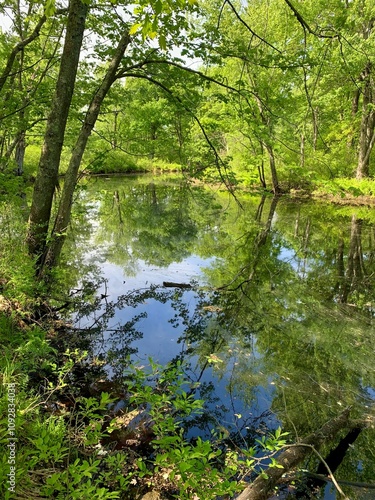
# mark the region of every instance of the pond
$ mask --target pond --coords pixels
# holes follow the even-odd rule
[[[82,311],[75,316],[76,326],[95,330],[92,343],[96,357],[105,357],[110,374],[115,377],[123,372],[129,356],[147,366],[149,356],[162,365],[177,357],[185,362],[187,378],[200,382],[200,395],[208,402],[204,417],[191,424],[190,434],[208,435],[212,426],[218,426],[234,439],[248,439],[280,426],[291,434],[293,440],[308,435],[350,405],[354,416],[362,419],[373,411],[375,394],[374,331],[375,294],[375,210],[368,208],[340,207],[322,203],[271,198],[236,192],[236,200],[227,192],[214,188],[191,185],[180,179],[124,176],[113,178],[94,178],[85,180],[80,189],[72,224],[72,235],[64,250],[68,266],[80,285],[92,281],[98,284],[96,310]],[[337,478],[349,481],[372,482],[375,476],[374,431],[370,429],[361,433],[350,447],[336,474]],[[351,498],[372,498],[363,489],[351,488]],[[328,485],[322,498],[336,498]]]

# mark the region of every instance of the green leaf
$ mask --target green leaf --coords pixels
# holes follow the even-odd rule
[[[157,0],[157,1],[154,6],[154,11],[156,15],[158,15],[162,12],[163,8],[163,5],[161,1],[159,0]]]
[[[137,23],[135,24],[131,27],[129,31],[129,35],[134,35],[139,29],[142,25],[141,23]]]
[[[45,9],[45,14],[47,17],[51,17],[55,12],[56,5],[55,4],[55,0],[46,0]]]

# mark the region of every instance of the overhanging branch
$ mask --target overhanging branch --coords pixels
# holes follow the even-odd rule
[[[215,159],[215,163],[219,173],[220,178],[228,190],[232,195],[235,199],[237,203],[241,206],[241,204],[235,195],[232,187],[223,173],[222,168],[226,169],[225,164],[221,158],[214,145],[208,136],[204,128],[199,119],[196,115],[189,107],[185,105],[181,98],[173,93],[169,88],[159,81],[148,75],[137,73],[125,72],[120,76],[125,77],[132,77],[137,78],[144,79],[155,85],[159,87],[182,106],[192,117],[199,127],[206,141],[214,155]]]
[[[247,29],[251,34],[267,45],[274,50],[281,54],[282,52],[273,45],[259,35],[255,32],[251,28],[246,22],[240,15],[230,0],[226,0],[226,2],[230,7],[237,18]]]
[[[133,69],[141,69],[145,66],[149,64],[162,64],[172,66],[184,71],[194,74],[206,81],[212,82],[221,87],[231,91],[239,95],[246,100],[247,104],[251,105],[250,104],[245,94],[249,94],[258,99],[262,102],[262,105],[270,111],[262,100],[257,93],[248,89],[245,91],[234,87],[214,78],[209,76],[198,70],[193,69],[182,65],[178,63],[164,59],[150,59],[138,64],[122,70],[117,73],[116,78],[117,79],[124,77],[129,75],[129,70],[133,72]],[[134,73],[132,76],[136,76]]]
[[[339,36],[337,33],[328,35],[323,34],[322,32],[318,32],[314,31],[303,17],[290,1],[291,0],[285,0],[285,1],[288,6],[292,11],[298,21],[301,25],[305,32],[307,30],[309,33],[315,36],[322,38],[338,38]]]

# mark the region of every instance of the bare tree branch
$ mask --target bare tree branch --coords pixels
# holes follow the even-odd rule
[[[203,80],[211,82],[226,89],[234,92],[238,94],[242,97],[249,103],[245,94],[250,94],[261,101],[264,107],[268,109],[266,105],[257,94],[253,91],[246,89],[245,91],[231,86],[226,83],[209,76],[198,70],[193,69],[173,61],[171,61],[164,59],[150,59],[138,64],[128,68],[124,68],[124,69],[117,73],[116,78],[121,78],[128,75],[129,70],[131,71],[134,69],[139,69],[143,68],[146,64],[163,64],[175,67],[187,72],[194,74],[202,78]]]

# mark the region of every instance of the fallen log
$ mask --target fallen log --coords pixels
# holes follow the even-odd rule
[[[279,455],[276,460],[283,468],[270,467],[266,471],[267,479],[259,475],[237,498],[237,500],[267,500],[270,496],[274,488],[284,473],[296,466],[310,454],[314,449],[318,449],[326,442],[331,440],[344,428],[349,427],[349,418],[350,408],[347,408],[337,417],[329,421],[325,424],[317,431],[309,435],[301,442],[291,446]]]
[[[187,289],[192,288],[192,285],[187,283],[181,283],[169,282],[163,281],[163,286],[166,287],[184,288]]]

